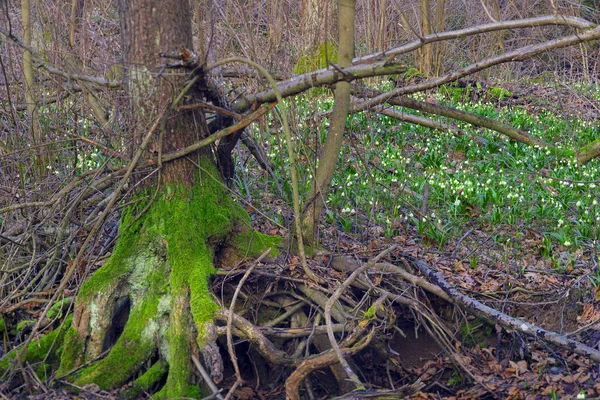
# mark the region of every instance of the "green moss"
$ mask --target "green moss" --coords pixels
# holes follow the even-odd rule
[[[131,311],[123,332],[106,357],[86,368],[77,374],[76,384],[83,385],[93,383],[104,389],[114,388],[120,386],[128,381],[130,377],[134,375],[152,355],[156,349],[159,328],[157,320],[159,315],[158,310],[160,299],[165,293],[166,282],[165,278],[166,268],[164,263],[160,263],[151,271],[144,269],[148,274],[138,277],[146,282],[146,287],[143,294],[139,293]]]
[[[177,184],[165,186],[156,197],[143,194],[147,199],[154,198],[152,205],[145,199],[128,208],[122,218],[119,242],[109,261],[94,274],[81,290],[77,303],[94,315],[94,303],[116,290],[128,293],[131,301],[131,311],[123,332],[105,358],[77,372],[75,381],[77,385],[94,383],[105,389],[120,386],[129,380],[159,348],[169,366],[166,384],[156,396],[157,398],[198,397],[201,389],[192,383],[193,371],[189,356],[194,341],[203,346],[205,322],[211,321],[217,306],[211,299],[208,282],[214,271],[213,260],[215,246],[232,244],[232,235],[239,251],[250,257],[258,256],[267,248],[273,248],[272,255],[276,255],[280,239],[261,234],[249,228],[249,216],[242,207],[233,201],[225,187],[214,179],[219,173],[208,158],[200,161],[201,171],[198,177],[199,184],[189,187]],[[68,334],[69,347],[64,350],[61,371],[69,371],[82,363],[85,344],[72,327]],[[134,217],[147,208],[146,212],[135,221]],[[146,379],[152,381],[155,377],[148,375]],[[195,336],[194,324],[199,329]]]
[[[65,335],[64,344],[61,354],[60,361],[60,367],[56,375],[61,376],[75,369],[80,363],[80,361],[83,356],[83,344],[77,333],[76,329],[72,326],[69,326]]]
[[[488,89],[488,93],[493,99],[502,100],[507,97],[513,96],[511,95],[513,94],[509,91],[500,87],[491,87]]]
[[[484,320],[476,319],[472,321],[466,321],[462,323],[459,329],[459,333],[461,338],[464,345],[469,347],[477,345],[484,346],[486,338],[493,336],[493,326],[488,324]]]
[[[133,206],[127,208],[122,215],[119,231],[119,239],[111,256],[107,262],[99,269],[83,284],[78,296],[77,302],[87,302],[91,301],[94,295],[104,290],[111,290],[110,286],[125,279],[131,271],[132,264],[126,262],[134,253],[138,246],[143,246],[142,239],[148,239],[139,237],[138,232],[141,226],[142,222],[141,218],[134,222],[135,215],[142,210],[147,203],[141,202]],[[130,265],[130,268],[124,268],[125,265]]]
[[[471,93],[471,84],[467,85],[465,88],[457,87],[452,84],[447,85],[440,86],[440,93],[452,99],[453,102],[457,103],[462,102],[467,99],[468,99]]]
[[[337,48],[333,42],[327,40],[327,42],[319,44],[311,53],[301,56],[293,68],[293,72],[296,74],[301,74],[310,72],[327,67],[329,63],[337,63],[338,57]]]
[[[142,304],[131,312],[129,320],[122,334],[106,357],[79,372],[75,384],[80,385],[95,383],[101,388],[108,389],[120,386],[128,381],[131,376],[142,367],[143,363],[149,359],[155,349],[155,339],[152,324],[158,304],[157,296],[150,296],[142,301]]]
[[[161,361],[160,361],[153,364],[144,374],[134,381],[134,386],[138,387],[148,392],[155,384],[157,384],[164,375],[168,370],[167,365]]]
[[[119,394],[119,399],[124,400],[132,400],[140,398],[143,396],[144,392],[151,392],[154,386],[159,383],[168,370],[167,366],[164,362],[160,361],[153,364],[147,371],[134,381],[132,386]]]
[[[66,333],[72,321],[72,316],[69,316],[60,327],[46,334],[39,339],[32,341],[28,346],[25,360],[30,363],[35,363],[43,361],[47,364],[55,365],[59,362],[60,349]],[[0,375],[4,373],[10,366],[12,361],[16,358],[17,353],[22,349],[16,348],[11,351],[0,360]]]
[[[239,251],[241,257],[246,257],[255,258],[261,255],[266,249],[271,248],[270,257],[276,257],[278,253],[278,249],[281,244],[281,238],[276,236],[267,235],[251,229],[244,232],[236,234],[230,243]]]
[[[200,398],[200,393],[198,387],[190,384],[192,373],[190,359],[190,342],[191,338],[189,326],[191,322],[187,317],[187,303],[186,296],[174,296],[172,304],[171,326],[169,332],[169,372],[165,386],[162,389],[155,397],[160,399],[185,397]]]
[[[410,67],[404,74],[404,78],[406,81],[410,81],[411,79],[424,76],[422,72],[418,69],[414,67]]]
[[[62,313],[67,309],[72,300],[71,298],[66,298],[64,299],[59,301],[53,304],[51,308],[49,310],[47,314],[47,318],[51,320],[62,317]]]
[[[0,316],[0,332],[4,332],[6,329],[6,324],[3,316]]]
[[[23,321],[19,321],[16,327],[16,332],[21,332],[27,328],[33,325],[37,321],[31,320],[21,320]]]

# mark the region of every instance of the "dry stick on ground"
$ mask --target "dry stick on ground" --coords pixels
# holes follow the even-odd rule
[[[236,382],[230,390],[225,399],[229,399],[232,395],[236,387],[243,382],[237,361],[237,359],[234,348],[231,327],[232,327],[234,310],[236,301],[245,282],[252,272],[253,269],[266,257],[270,254],[272,248],[269,248],[255,260],[242,277],[233,295],[229,309],[229,315],[227,321],[227,344],[229,353],[235,372],[237,378]]]
[[[291,400],[299,400],[298,388],[307,376],[313,371],[331,366],[339,361],[339,357],[332,349],[326,352],[302,361],[287,379],[285,384],[286,392],[286,399]],[[370,342],[374,336],[375,330],[371,330],[368,335],[351,348],[347,348],[361,336],[364,331],[363,327],[358,327],[343,343],[342,357],[355,354],[366,347]]]
[[[395,245],[390,247],[362,266],[358,268],[339,286],[326,303],[324,315],[326,324],[328,328],[328,336],[332,346],[341,364],[350,378],[354,383],[358,390],[365,390],[364,386],[345,359],[336,340],[332,329],[331,312],[332,307],[339,298],[343,292],[349,288],[353,282],[362,273],[371,267],[385,256],[397,248]]]
[[[600,351],[560,334],[540,328],[534,325],[519,319],[510,316],[483,304],[482,303],[463,294],[444,279],[442,273],[434,271],[429,265],[422,261],[407,255],[405,257],[415,266],[432,282],[440,287],[452,299],[454,303],[464,308],[476,316],[491,322],[493,324],[497,323],[511,328],[540,340],[547,341],[557,346],[581,355],[599,363],[600,361]]]

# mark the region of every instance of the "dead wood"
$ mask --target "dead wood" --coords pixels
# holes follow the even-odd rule
[[[508,315],[483,304],[482,303],[463,294],[457,289],[446,281],[440,272],[437,272],[423,261],[407,256],[406,258],[415,266],[432,282],[441,288],[446,294],[452,298],[455,303],[478,317],[490,322],[492,324],[498,324],[518,331],[539,340],[546,341],[559,347],[584,356],[597,362],[600,362],[600,351],[563,335],[541,328],[522,320]]]

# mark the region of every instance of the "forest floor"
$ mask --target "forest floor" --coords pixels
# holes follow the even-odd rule
[[[397,246],[385,259],[400,266],[408,256],[423,261],[442,273],[447,282],[471,298],[535,325],[600,348],[600,272],[597,261],[600,206],[598,161],[581,168],[538,149],[531,150],[479,130],[468,131],[471,139],[475,136],[491,142],[482,152],[474,150],[463,138],[450,135],[431,136],[427,130],[407,128],[379,116],[356,117],[341,158],[343,167],[335,178],[327,216],[320,228],[320,249],[308,257],[309,267],[325,279],[322,292],[332,294],[348,276],[330,266],[341,257],[363,264],[392,246]],[[380,320],[376,330],[381,347],[368,347],[348,360],[368,389],[398,388],[421,381],[421,389],[405,396],[414,399],[473,399],[478,398],[541,399],[600,398],[600,366],[589,359],[512,330],[493,325],[412,286],[393,281],[400,292],[409,292],[432,308],[451,337],[452,349],[442,348],[439,339],[426,330],[413,311],[393,301],[388,310],[395,316]],[[599,95],[560,86],[502,85],[510,94],[490,105],[475,96],[471,110],[486,115],[494,109],[504,109],[495,115],[552,141],[568,133],[564,146],[577,146],[585,138],[597,138]],[[274,303],[269,299],[294,292],[305,278],[298,255],[289,252],[256,268],[252,262],[219,273],[212,284],[216,298],[230,299],[245,271],[255,268],[244,286],[238,311],[257,326],[261,321],[256,305]],[[292,214],[290,205],[276,192],[288,190],[241,155],[238,189],[256,228],[271,235],[288,236]],[[285,399],[284,382],[291,369],[271,366],[242,340],[236,349],[246,384],[233,393],[233,399]],[[28,399],[117,398],[120,390],[102,391],[92,385],[79,389],[67,385],[53,388],[40,381],[33,394],[24,386],[2,396]],[[311,374],[301,393],[309,398],[328,398],[337,388],[336,378],[327,370]],[[299,106],[296,132],[308,131],[306,143],[312,143],[312,133],[322,122],[304,123],[315,118]],[[357,309],[368,295],[354,288],[345,293]],[[228,374],[221,386],[225,393],[235,382],[231,364],[225,364]],[[373,285],[383,287],[389,275],[372,273]],[[273,340],[291,353],[300,341]],[[5,332],[5,349],[23,339]],[[289,318],[272,327],[286,329],[292,327]],[[314,150],[307,144],[303,160],[310,160]],[[311,170],[307,167],[301,178],[308,186]],[[317,318],[312,309],[307,327]],[[278,147],[275,140],[267,153]],[[571,128],[583,133],[574,137]],[[223,341],[223,357],[228,358]],[[244,193],[246,187],[258,188]],[[36,313],[29,310],[28,319]]]

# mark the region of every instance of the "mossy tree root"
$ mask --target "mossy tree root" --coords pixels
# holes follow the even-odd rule
[[[65,335],[72,321],[72,316],[68,316],[65,320],[62,325],[38,339],[34,339],[28,346],[25,354],[24,361],[33,365],[34,369],[40,378],[45,380],[47,378],[46,373],[52,367],[57,365],[60,359],[61,352]],[[15,348],[2,357],[0,361],[0,376],[4,375],[11,367],[22,348]]]
[[[144,215],[136,216],[147,204],[137,204],[127,209],[122,218],[119,241],[111,258],[83,285],[76,302],[76,310],[73,324],[67,333],[59,373],[65,373],[86,364],[91,364],[72,374],[76,385],[94,383],[104,389],[119,387],[140,375],[145,376],[156,368],[156,362],[164,362],[167,379],[155,398],[198,397],[202,395],[199,383],[192,366],[191,355],[198,356],[207,342],[208,330],[217,307],[209,295],[208,280],[214,271],[213,260],[216,251],[224,246],[234,247],[240,257],[255,256],[268,247],[277,248],[278,239],[257,233],[248,228],[249,220],[247,213],[228,196],[220,184],[208,178],[192,188],[169,187],[156,197]]]

